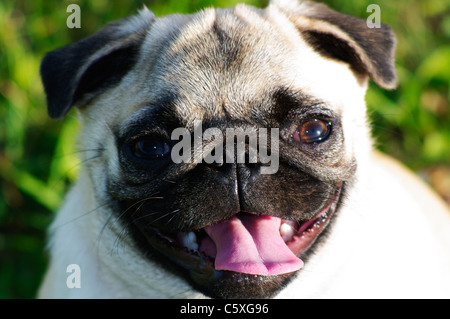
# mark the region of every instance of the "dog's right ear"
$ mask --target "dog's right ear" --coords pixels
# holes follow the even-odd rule
[[[142,43],[155,18],[154,14],[144,7],[139,13],[139,15],[113,22],[107,25],[93,35],[73,44],[61,48],[46,54],[41,64],[40,72],[47,98],[48,114],[53,118],[60,118],[66,115],[74,103],[81,107],[104,90],[120,81],[123,76],[134,66]]]

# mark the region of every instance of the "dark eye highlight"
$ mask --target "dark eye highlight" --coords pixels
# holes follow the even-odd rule
[[[169,144],[162,139],[157,137],[143,137],[134,142],[132,147],[132,151],[135,156],[141,159],[152,160],[161,158],[165,157],[170,154],[170,148]]]
[[[333,124],[329,121],[318,119],[313,119],[308,121],[307,121],[297,127],[296,131],[292,134],[292,138],[296,141],[300,143],[308,143],[306,144],[321,142],[327,139],[331,132],[332,125]]]

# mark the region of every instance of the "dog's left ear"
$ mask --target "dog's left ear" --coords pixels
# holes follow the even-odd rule
[[[58,49],[47,54],[42,61],[40,71],[47,98],[48,113],[53,118],[62,118],[74,104],[81,107],[107,88],[117,83],[131,68],[135,64],[139,49],[145,37],[146,32],[151,26],[155,17],[146,7],[136,16],[120,20],[109,24],[93,35],[73,44]]]
[[[292,21],[303,37],[318,52],[329,57],[348,63],[357,73],[369,75],[377,84],[386,89],[394,89],[397,85],[397,78],[395,68],[395,53],[396,41],[394,33],[388,25],[383,24],[378,28],[369,28],[366,21],[334,11],[323,4],[308,1],[290,0],[271,0],[269,4],[274,5]]]

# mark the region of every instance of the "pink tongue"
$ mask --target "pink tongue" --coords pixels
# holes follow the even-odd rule
[[[215,244],[216,255],[215,262],[215,268],[218,270],[226,270],[243,273],[270,276],[293,272],[303,267],[303,261],[296,257],[287,246],[281,237],[279,231],[281,219],[276,217],[269,216],[243,215],[238,217],[235,216],[218,224],[206,227],[205,230]],[[208,247],[209,253],[213,253],[212,244],[202,243],[201,246]]]

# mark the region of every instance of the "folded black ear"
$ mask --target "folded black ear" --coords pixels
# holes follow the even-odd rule
[[[66,115],[70,108],[75,104],[82,106],[97,95],[118,82],[131,68],[135,63],[146,32],[154,21],[154,14],[145,8],[136,16],[110,23],[93,35],[73,44],[61,48],[46,54],[41,64],[40,72],[47,98],[48,112],[52,118],[60,118]]]
[[[395,55],[396,41],[394,33],[388,25],[383,24],[378,28],[369,28],[366,21],[334,11],[325,5],[308,1],[288,0],[272,0],[271,4],[276,5],[293,22],[307,42],[318,52],[329,57],[346,62],[358,73],[368,74],[377,84],[386,89],[394,89],[398,83],[395,69]]]

